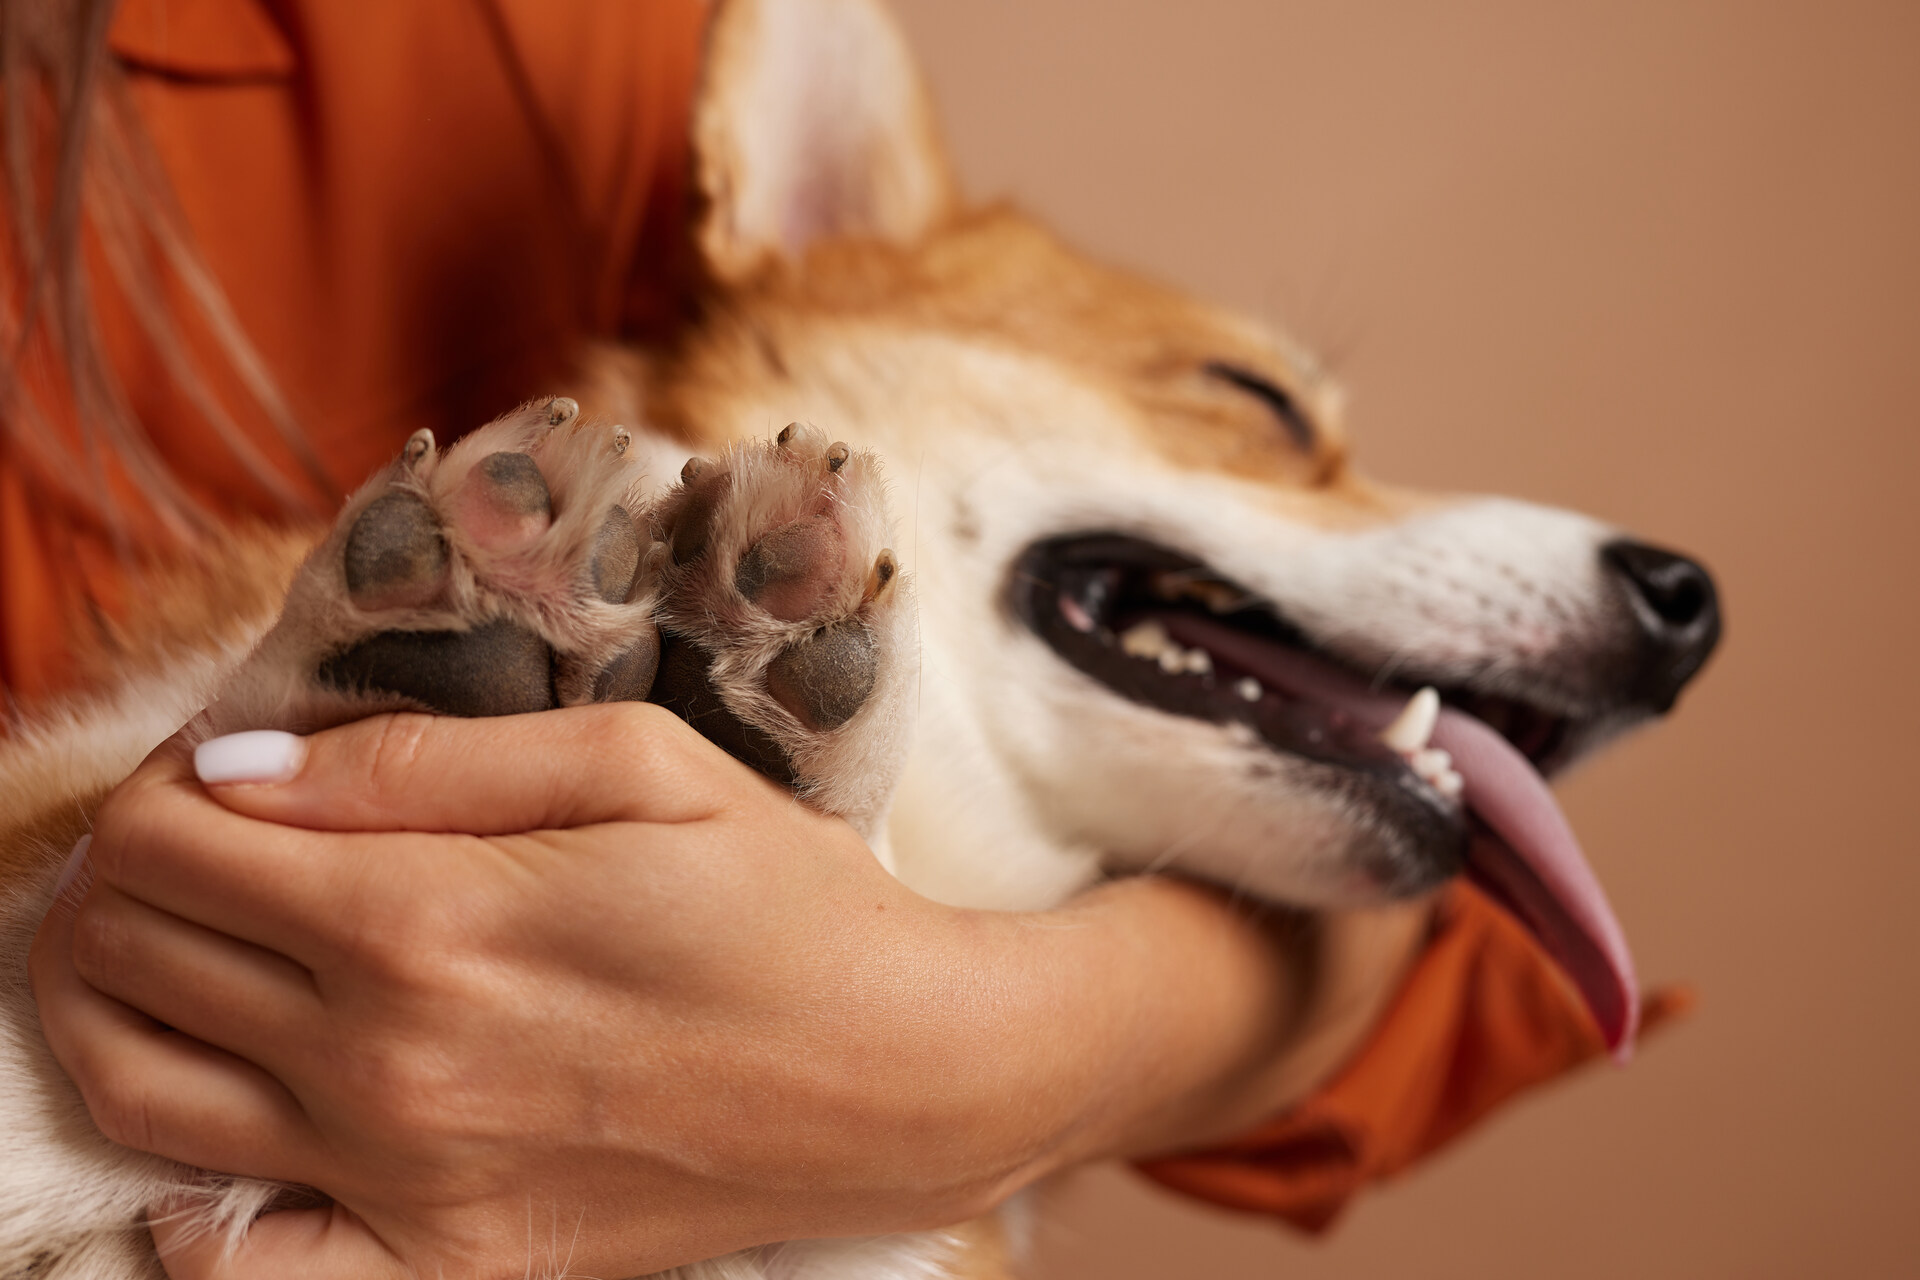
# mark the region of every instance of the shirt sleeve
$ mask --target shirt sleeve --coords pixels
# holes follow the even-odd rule
[[[1601,1035],[1565,977],[1519,926],[1470,885],[1455,883],[1441,903],[1433,937],[1373,1036],[1357,1056],[1316,1096],[1237,1139],[1212,1149],[1140,1162],[1139,1171],[1162,1185],[1217,1205],[1276,1216],[1312,1233],[1324,1232],[1365,1185],[1394,1176],[1460,1136],[1507,1101],[1605,1055]],[[1691,995],[1683,988],[1652,993],[1644,1007],[1643,1033],[1691,1007]]]

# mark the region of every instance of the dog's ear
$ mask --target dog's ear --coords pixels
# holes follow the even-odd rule
[[[723,0],[712,19],[693,131],[697,178],[704,203],[696,229],[700,249],[715,276],[738,281],[775,258],[798,259],[815,242],[839,236],[869,236],[911,244],[944,218],[955,204],[955,188],[938,135],[930,99],[901,32],[880,0]]]

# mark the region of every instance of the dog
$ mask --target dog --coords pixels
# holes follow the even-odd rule
[[[845,817],[909,886],[948,903],[1000,909],[1042,909],[1107,874],[1169,869],[1306,911],[1411,899],[1464,872],[1492,889],[1560,960],[1618,1052],[1632,1044],[1638,997],[1625,941],[1541,779],[1670,707],[1718,641],[1714,582],[1699,565],[1582,516],[1507,500],[1430,496],[1365,481],[1350,464],[1337,390],[1305,352],[1258,326],[1079,257],[1017,212],[960,203],[912,57],[879,0],[728,0],[716,11],[693,130],[701,208],[694,233],[709,282],[696,320],[670,347],[586,352],[578,386],[515,410],[446,448],[423,432],[319,534],[255,535],[162,595],[145,656],[0,747],[3,993],[0,997],[0,1274],[121,1280],[157,1274],[142,1211],[183,1191],[199,1196],[210,1224],[245,1225],[277,1189],[203,1174],[107,1143],[44,1047],[21,973],[60,861],[104,793],[182,722],[200,736],[267,726],[310,730],[396,706],[478,716],[623,697],[659,701],[818,809]],[[687,1266],[678,1277],[1004,1275],[1008,1232],[991,1223],[872,1242],[810,1242]]]

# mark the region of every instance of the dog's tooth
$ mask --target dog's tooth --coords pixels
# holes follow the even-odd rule
[[[1464,778],[1454,769],[1451,755],[1444,749],[1430,747],[1414,751],[1407,756],[1408,764],[1414,773],[1443,796],[1449,799],[1458,799],[1464,791]]]
[[[1235,689],[1238,695],[1244,700],[1250,703],[1259,701],[1264,695],[1264,690],[1260,683],[1251,676],[1241,678],[1236,682]]]
[[[1386,745],[1403,754],[1411,754],[1425,747],[1437,722],[1440,706],[1438,691],[1429,686],[1421,689],[1412,696],[1399,716],[1379,736]]]
[[[1172,642],[1163,625],[1155,620],[1149,619],[1127,629],[1120,637],[1122,650],[1129,656],[1144,659],[1157,659]]]
[[[1206,675],[1211,674],[1213,666],[1211,656],[1206,650],[1195,648],[1187,651],[1184,657],[1183,669],[1190,674]]]
[[[1185,669],[1186,651],[1176,643],[1169,642],[1157,655],[1157,660],[1162,670],[1169,674],[1177,674]]]

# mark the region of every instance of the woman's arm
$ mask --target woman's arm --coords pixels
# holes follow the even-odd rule
[[[1316,925],[1262,925],[1215,893],[1163,879],[1110,883],[1050,913],[957,911],[916,896],[890,877],[844,824],[815,815],[656,708],[626,703],[491,721],[387,716],[322,733],[256,769],[283,780],[203,787],[177,744],[158,751],[100,811],[86,893],[52,912],[35,945],[32,970],[49,1041],[110,1138],[196,1164],[321,1187],[339,1208],[269,1216],[230,1263],[209,1244],[157,1231],[174,1276],[382,1275],[455,1262],[477,1275],[521,1273],[528,1207],[581,1221],[573,1265],[590,1274],[637,1274],[779,1238],[884,1232],[967,1219],[1042,1174],[1091,1157],[1157,1152],[1222,1136],[1301,1096],[1358,1044],[1422,932],[1424,911],[1413,908]]]

